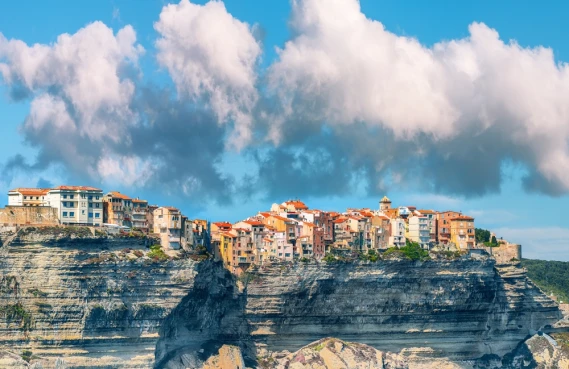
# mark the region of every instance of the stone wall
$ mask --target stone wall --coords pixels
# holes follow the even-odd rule
[[[501,243],[496,247],[488,247],[484,246],[483,249],[491,255],[493,256],[497,264],[507,264],[513,261],[520,261],[522,257],[522,248],[520,244],[505,243]]]
[[[4,208],[0,208],[0,225],[8,226],[15,225],[55,225],[59,224],[57,209],[49,207],[8,206]]]

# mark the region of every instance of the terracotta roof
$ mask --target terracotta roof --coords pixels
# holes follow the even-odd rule
[[[179,209],[176,208],[171,206],[163,206],[162,208],[168,209],[169,211],[178,212],[179,212]]]
[[[130,200],[131,198],[117,191],[110,191],[109,193],[112,197],[121,199],[126,200]]]
[[[222,236],[230,238],[235,238],[238,237],[229,233],[221,233]]]
[[[213,224],[221,228],[232,228],[232,224],[228,222],[214,222]]]
[[[268,212],[259,212],[260,215],[266,218],[271,216],[272,214]]]
[[[348,219],[344,218],[340,218],[336,219],[332,222],[337,223],[342,223],[346,221]]]
[[[8,192],[18,192],[23,195],[27,195],[40,196],[46,195],[49,191],[49,189],[33,188],[17,188]]]
[[[259,225],[263,225],[265,224],[259,221],[253,220],[247,220],[243,222],[254,226]]]
[[[329,215],[333,217],[336,217],[340,215],[338,212],[330,211],[332,212],[328,212]]]
[[[421,210],[417,210],[421,213],[424,214],[433,214],[437,213],[433,210],[419,209]]]
[[[59,186],[52,189],[57,190],[63,190],[82,191],[95,191],[102,192],[102,190],[100,189],[88,186],[69,186],[61,185],[63,186]]]
[[[362,220],[362,217],[359,217],[354,215],[351,215],[347,217],[354,220]]]
[[[474,218],[472,217],[467,216],[463,215],[461,215],[450,219],[451,221],[458,220],[474,220]]]
[[[287,218],[277,215],[270,215],[274,218],[280,220],[287,221],[291,221],[292,219]]]
[[[287,205],[291,205],[295,207],[295,209],[300,209],[298,210],[307,209],[309,208],[301,201],[299,200],[293,200],[285,202]]]
[[[148,201],[140,199],[132,199],[132,202],[135,203],[148,203]]]

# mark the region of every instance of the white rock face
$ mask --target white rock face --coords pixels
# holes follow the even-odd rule
[[[162,262],[154,262],[145,256],[147,240],[140,238],[110,238],[102,235],[94,236],[91,230],[82,228],[64,231],[49,228],[41,230],[23,230],[10,244],[0,248],[0,346],[18,359],[26,349],[32,352],[32,363],[41,364],[43,368],[54,368],[59,357],[58,367],[115,368],[151,368],[154,361],[154,349],[161,322],[188,292],[192,286],[197,263],[187,259]],[[3,365],[0,357],[0,368],[12,367]]]

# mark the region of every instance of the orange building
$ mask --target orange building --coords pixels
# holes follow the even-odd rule
[[[474,218],[468,216],[460,215],[450,220],[451,242],[453,243],[462,250],[472,249],[475,244],[475,235]]]
[[[448,244],[451,240],[451,219],[455,218],[462,215],[460,212],[452,211],[446,211],[437,213],[437,242],[443,244]]]

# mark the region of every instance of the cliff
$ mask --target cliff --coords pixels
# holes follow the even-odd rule
[[[475,361],[480,368],[527,354],[521,343],[542,327],[554,324],[561,316],[556,304],[543,295],[527,278],[522,269],[513,265],[497,267],[492,259],[479,256],[420,262],[405,260],[384,260],[373,263],[341,263],[327,264],[297,263],[275,264],[258,268],[235,278],[222,265],[211,260],[196,262],[181,254],[151,255],[148,248],[152,240],[132,235],[110,236],[90,228],[23,228],[16,234],[0,229],[0,360],[0,367],[28,368],[28,362],[48,368],[198,368],[206,363],[211,368],[230,362],[237,353],[224,349],[220,358],[212,357],[225,345],[239,346],[243,356],[243,365],[257,367],[271,359],[284,360],[297,349],[316,360],[323,360],[314,342],[330,336],[348,343],[338,352],[334,342],[328,349],[341,360],[381,352],[384,367],[396,367],[390,362],[421,363],[417,368],[444,362],[453,367]],[[554,360],[566,360],[560,354]]]
[[[527,278],[521,269],[511,265],[497,270],[493,259],[464,257],[457,260],[417,262],[402,260],[381,261],[367,264],[341,263],[329,265],[307,264],[273,264],[243,275],[244,288],[239,290],[230,282],[231,276],[210,266],[203,266],[204,280],[198,274],[193,288],[164,322],[156,352],[157,368],[182,368],[185,362],[203,360],[224,344],[241,345],[246,365],[256,365],[257,356],[263,356],[265,352],[292,351],[324,337],[335,337],[346,341],[364,343],[384,352],[398,352],[403,349],[417,360],[422,358],[445,357],[457,362],[476,359],[484,356],[501,357],[511,352],[527,337],[542,327],[556,322],[561,316],[556,304],[545,296]]]
[[[3,234],[8,244],[0,249],[0,347],[8,351],[3,360],[16,359],[21,355],[30,361],[41,361],[44,368],[55,367],[56,360],[61,357],[69,368],[148,368],[153,366],[155,345],[161,322],[188,292],[192,285],[197,263],[187,259],[156,261],[147,257],[149,239],[142,237],[114,237],[86,228],[27,228],[21,229],[17,235]]]

